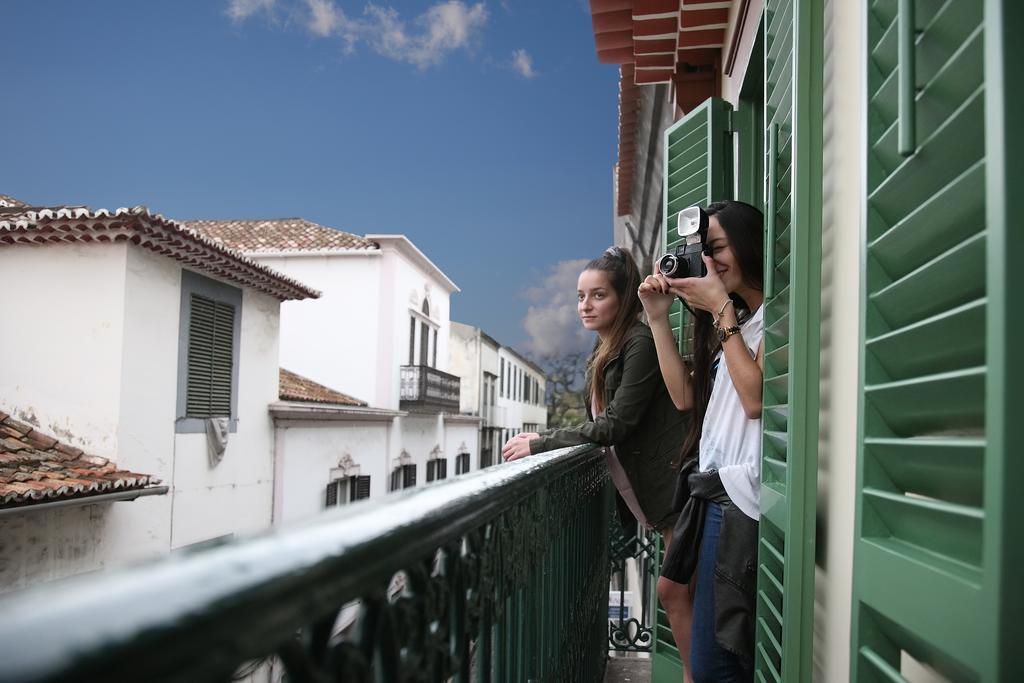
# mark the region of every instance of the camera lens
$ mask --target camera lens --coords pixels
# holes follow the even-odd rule
[[[675,271],[679,263],[679,262],[676,256],[672,254],[666,254],[659,261],[658,267],[660,272],[665,275],[671,277],[675,277]]]

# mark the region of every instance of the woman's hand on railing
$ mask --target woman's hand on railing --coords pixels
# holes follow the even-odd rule
[[[502,456],[505,461],[512,461],[530,455],[530,448],[529,444],[532,439],[539,438],[539,434],[530,432],[522,432],[509,439],[502,448]]]

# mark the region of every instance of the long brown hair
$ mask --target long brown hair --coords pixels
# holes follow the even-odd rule
[[[726,235],[746,285],[760,291],[763,287],[763,214],[756,208],[739,200],[711,203],[706,209],[708,216],[715,216]],[[712,325],[713,319],[710,313],[699,309],[694,311],[693,336],[690,347],[693,351],[692,368],[693,407],[689,428],[682,451],[684,461],[696,455],[713,384],[711,373],[711,364],[720,344]],[[730,293],[739,319],[741,311],[749,311],[747,304],[737,295]]]
[[[589,404],[591,397],[595,397],[598,411],[604,411],[604,371],[609,361],[619,353],[629,330],[638,319],[643,308],[637,292],[641,282],[640,274],[636,263],[629,252],[615,245],[608,249],[599,257],[589,262],[583,270],[604,271],[618,298],[619,306],[609,332],[603,338],[599,337],[587,364],[586,398]]]

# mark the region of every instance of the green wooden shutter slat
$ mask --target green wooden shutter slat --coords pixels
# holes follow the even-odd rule
[[[866,224],[861,437],[855,551],[852,678],[856,681],[902,680],[900,653],[905,650],[951,679],[997,680],[991,624],[983,598],[994,590],[985,563],[987,538],[996,523],[984,485],[992,453],[988,435],[991,383],[995,370],[988,355],[993,314],[987,282],[991,264],[1004,256],[992,248],[992,225],[986,225],[990,142],[987,65],[993,54],[987,44],[990,13],[1002,3],[949,0],[943,3],[917,3],[914,59],[916,154],[900,159],[896,149],[894,72],[898,69],[894,26],[898,21],[895,2],[877,2],[868,10],[868,112]]]
[[[711,202],[730,198],[732,189],[730,172],[732,148],[728,138],[727,121],[730,105],[722,100],[713,98],[704,102],[670,127],[665,133],[665,171],[663,175],[662,253],[673,249],[684,241],[677,233],[678,211],[693,205],[707,206]],[[654,640],[652,681],[680,680],[681,664],[664,611],[658,606]],[[684,359],[691,359],[692,318],[676,300],[670,309],[669,322]]]
[[[760,546],[758,580],[757,657],[754,664],[760,680],[810,681],[813,608],[813,549],[817,452],[820,257],[821,79],[820,5],[808,0],[766,2],[765,67],[765,153],[767,221],[772,225],[766,241],[766,277],[765,328]]]
[[[864,444],[864,458],[872,461],[873,465],[869,470],[872,477],[864,482],[865,487],[881,487],[978,507],[983,504],[982,487],[985,440],[980,438],[949,436],[908,440],[896,438],[868,438]]]

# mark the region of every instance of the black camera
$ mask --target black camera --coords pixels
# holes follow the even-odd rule
[[[702,277],[708,272],[702,258],[705,249],[705,243],[708,227],[708,214],[698,206],[691,206],[679,212],[677,222],[678,235],[684,239],[684,243],[676,248],[673,252],[663,255],[658,262],[658,269],[664,275],[671,278]]]

